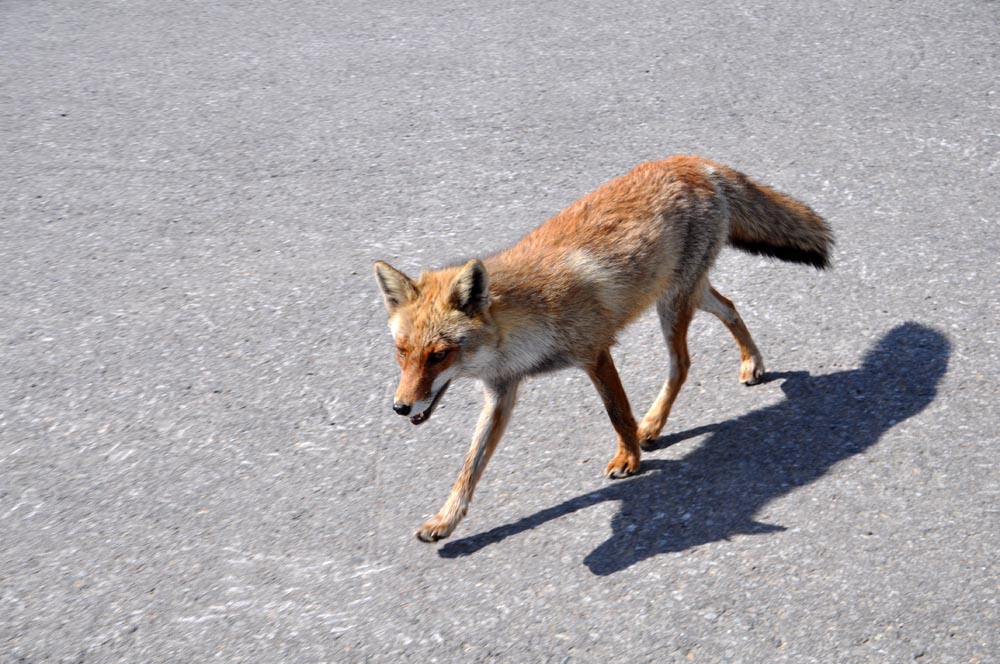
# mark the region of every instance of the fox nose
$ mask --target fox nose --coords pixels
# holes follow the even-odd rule
[[[402,402],[397,401],[393,403],[393,410],[398,414],[404,416],[408,415],[410,413],[411,407],[410,405]]]

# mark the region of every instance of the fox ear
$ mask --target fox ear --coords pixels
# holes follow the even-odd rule
[[[488,276],[484,265],[478,259],[473,259],[466,264],[452,282],[450,295],[452,306],[470,316],[478,315],[490,307],[490,300]]]
[[[415,298],[417,291],[415,284],[411,279],[385,262],[375,261],[374,266],[375,276],[383,295],[386,308],[391,315],[400,306]]]

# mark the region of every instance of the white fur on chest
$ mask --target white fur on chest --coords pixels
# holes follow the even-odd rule
[[[553,358],[560,355],[555,335],[547,326],[533,326],[520,329],[507,335],[498,347],[481,347],[471,351],[463,360],[463,373],[484,380],[495,380],[525,377],[538,372],[539,367],[543,367],[551,363]]]

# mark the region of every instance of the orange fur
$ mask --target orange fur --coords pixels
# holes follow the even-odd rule
[[[697,157],[681,156],[642,165],[592,192],[542,224],[510,248],[482,260],[424,273],[415,281],[383,262],[375,263],[375,274],[385,299],[402,372],[393,407],[417,424],[427,420],[453,378],[478,377],[485,384],[485,405],[463,469],[444,508],[417,532],[427,542],[449,536],[465,513],[476,484],[507,423],[519,383],[525,377],[569,366],[584,368],[596,386],[618,436],[618,450],[604,472],[612,478],[639,471],[639,442],[647,444],[660,434],[690,366],[685,336],[695,309],[700,308],[720,318],[732,334],[741,352],[740,380],[748,385],[758,381],[764,369],[759,351],[732,302],[710,287],[708,272],[725,242],[746,250],[826,268],[832,236],[824,221],[805,205],[718,164]],[[655,302],[673,365],[658,399],[637,426],[609,351],[619,331]]]

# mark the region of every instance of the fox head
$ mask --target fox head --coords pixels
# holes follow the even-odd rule
[[[490,316],[490,299],[488,275],[483,264],[475,258],[459,268],[449,268],[423,273],[417,282],[386,263],[379,261],[374,264],[375,275],[383,296],[396,349],[396,358],[401,368],[401,379],[394,396],[393,411],[409,418],[412,424],[421,424],[428,419],[454,377],[473,372],[477,350],[497,345],[495,327]]]

